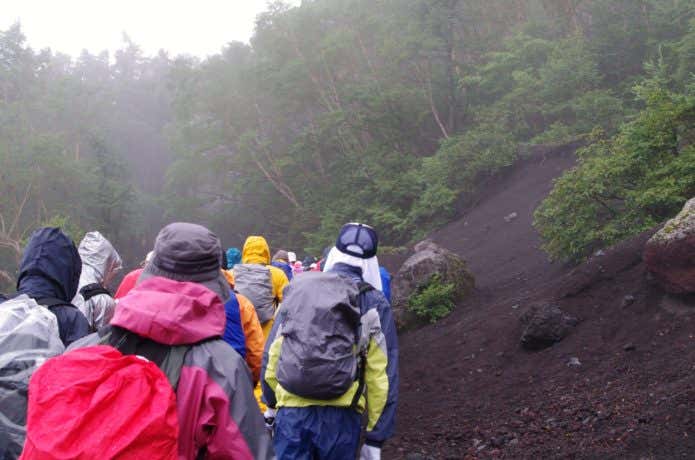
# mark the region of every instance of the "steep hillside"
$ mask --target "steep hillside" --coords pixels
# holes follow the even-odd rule
[[[550,188],[552,179],[574,163],[573,153],[560,151],[527,161],[490,188],[477,207],[433,236],[435,241],[465,257],[478,279],[478,292],[441,323],[401,335],[401,401],[397,436],[384,453],[386,458],[435,459],[488,458],[689,458],[695,446],[695,414],[691,411],[695,395],[695,336],[693,299],[668,297],[650,283],[640,257],[648,233],[602,253],[575,269],[550,263],[539,247],[539,239],[531,224],[533,210]],[[519,317],[532,304],[553,303],[582,321],[564,341],[539,353],[521,350]],[[570,366],[571,357],[582,364]],[[514,212],[517,218],[504,220]]]

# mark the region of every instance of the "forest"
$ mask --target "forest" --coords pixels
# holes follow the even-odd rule
[[[204,223],[220,235],[225,245],[240,245],[247,234],[264,234],[272,244],[318,255],[344,222],[361,220],[378,228],[385,252],[415,242],[473,204],[486,183],[537,150],[536,145],[580,144],[577,166],[564,174],[535,212],[535,223],[550,257],[565,262],[579,262],[594,251],[651,228],[676,214],[695,193],[695,0],[305,0],[297,8],[275,1],[258,18],[251,42],[220,44],[221,52],[203,60],[189,56],[147,55],[126,35],[118,52],[73,56],[29,47],[19,23],[0,34],[0,291],[13,284],[17,262],[29,233],[40,225],[62,225],[76,240],[86,231],[98,229],[113,241],[129,267],[138,263],[164,223],[183,220]]]

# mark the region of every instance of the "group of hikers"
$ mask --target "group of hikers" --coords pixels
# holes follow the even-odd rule
[[[31,234],[20,262],[16,294],[0,300],[0,459],[126,459],[345,459],[380,460],[382,444],[393,434],[398,392],[398,341],[390,304],[389,276],[377,260],[378,236],[374,229],[361,223],[347,223],[320,260],[300,262],[292,251],[279,250],[271,260],[269,244],[262,236],[248,236],[242,249],[223,249],[219,238],[204,226],[188,223],[171,223],[160,231],[141,268],[126,274],[113,297],[108,289],[123,265],[118,252],[100,232],[88,232],[78,247],[58,228],[42,228]]]

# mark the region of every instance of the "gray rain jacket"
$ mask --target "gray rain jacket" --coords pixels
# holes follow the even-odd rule
[[[113,316],[115,307],[115,300],[109,293],[98,293],[85,301],[85,296],[89,297],[88,291],[93,287],[98,286],[104,288],[112,281],[114,276],[122,269],[122,261],[118,253],[107,239],[97,231],[93,231],[86,234],[80,244],[78,249],[82,262],[82,270],[79,281],[78,292],[72,302],[86,317],[93,332],[108,324]]]

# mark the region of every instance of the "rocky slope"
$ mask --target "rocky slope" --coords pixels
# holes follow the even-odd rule
[[[659,458],[693,458],[695,443],[695,298],[670,296],[651,281],[641,256],[651,232],[602,252],[583,265],[573,268],[550,263],[539,247],[539,238],[531,224],[533,210],[548,192],[555,177],[574,164],[573,152],[561,150],[521,163],[503,179],[492,185],[480,203],[463,217],[431,236],[436,242],[464,257],[476,278],[476,292],[440,323],[401,335],[401,393],[397,434],[384,450],[384,458],[435,459],[488,458]],[[524,327],[519,320],[527,310],[536,305],[553,304],[579,321],[562,341],[541,351],[526,351],[519,342]]]

